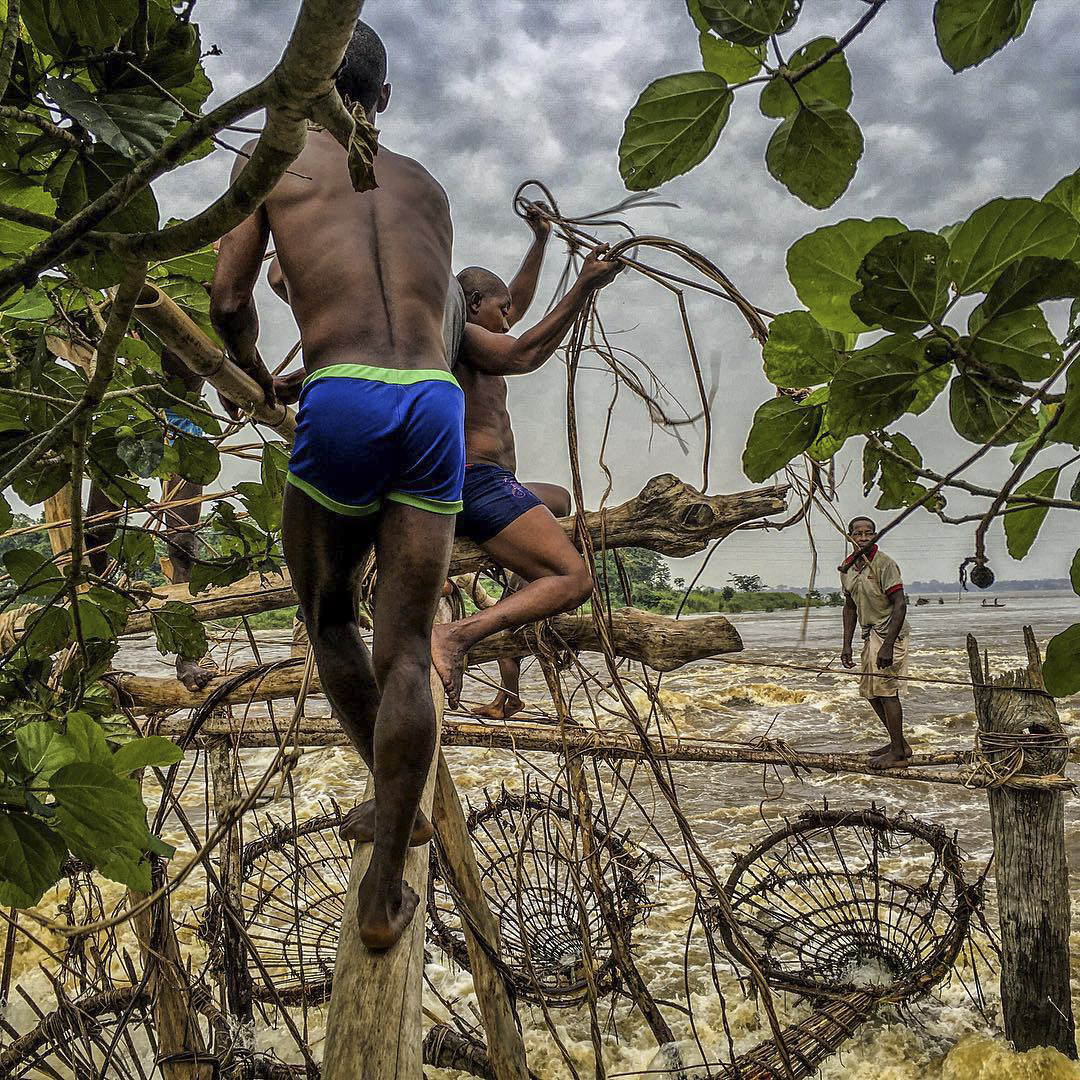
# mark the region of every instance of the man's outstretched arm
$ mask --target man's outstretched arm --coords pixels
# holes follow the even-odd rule
[[[534,239],[509,287],[511,306],[507,316],[507,322],[511,328],[524,316],[534,298],[546,246],[550,233],[550,222],[533,207],[526,212],[526,220],[533,232]]]
[[[576,318],[593,294],[613,280],[622,268],[621,262],[605,260],[606,245],[599,245],[588,257],[575,283],[548,315],[519,338],[490,332],[473,323],[466,324],[460,359],[477,370],[490,375],[507,375],[526,374],[539,368],[559,347]]]
[[[253,377],[263,390],[267,406],[275,403],[272,377],[257,349],[259,322],[253,294],[270,236],[269,222],[264,208],[260,207],[239,225],[221,239],[211,292],[211,318],[221,336],[227,352],[240,368]]]

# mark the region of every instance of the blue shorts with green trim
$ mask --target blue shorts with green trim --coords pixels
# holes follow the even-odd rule
[[[402,503],[437,513],[452,515],[460,512],[464,465],[464,395],[451,373],[439,369],[401,370],[340,363],[314,371],[305,379],[299,402],[296,433],[286,480],[323,506],[342,515],[358,517],[377,513],[386,501]]]

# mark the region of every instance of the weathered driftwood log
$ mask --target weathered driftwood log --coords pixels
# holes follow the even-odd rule
[[[164,292],[148,282],[134,311],[135,319],[156,335],[169,350],[177,356],[193,371],[202,376],[225,396],[250,412],[253,419],[270,427],[291,442],[296,426],[295,411],[279,402],[273,409],[265,406],[263,392],[253,378],[228,359],[224,351],[205,334]]]
[[[996,779],[972,760],[974,755],[962,752],[916,754],[907,770],[870,768],[865,754],[799,752],[780,741],[736,743],[666,736],[662,746],[658,737],[653,739],[653,751],[664,760],[737,765],[741,764],[768,765],[803,770],[875,776],[892,780],[986,788],[998,785],[1024,791],[1072,791],[1076,787],[1070,779],[1059,775],[1036,776],[1018,775]],[[441,745],[511,750],[521,752],[581,753],[613,760],[639,758],[646,752],[636,734],[625,732],[596,732],[581,728],[569,728],[562,732],[551,724],[524,723],[496,724],[450,718],[444,722]],[[274,727],[266,717],[249,716],[243,717],[211,717],[206,721],[192,745],[200,748],[215,738],[228,735],[241,748],[276,747],[280,741],[280,727]],[[305,747],[344,746],[348,740],[334,718],[307,716],[297,734],[298,744]],[[145,730],[177,739],[186,732],[190,724],[185,714],[147,723]]]
[[[685,556],[704,549],[710,542],[727,536],[740,524],[784,511],[786,486],[767,487],[729,495],[705,496],[668,473],[651,479],[638,496],[617,507],[585,514],[586,523],[596,549],[635,546],[674,556]],[[150,629],[150,611],[171,599],[186,602],[201,620],[252,614],[297,603],[287,571],[282,575],[251,575],[231,585],[192,597],[187,584],[160,588],[145,610],[131,614],[124,634],[144,633]],[[458,540],[454,546],[450,567],[450,575],[472,572],[492,564],[492,560],[470,541]],[[569,517],[560,522],[567,535],[573,538],[575,518]]]
[[[1019,1051],[1048,1045],[1075,1059],[1077,1054],[1070,985],[1070,898],[1065,841],[1063,792],[1052,790],[1018,790],[1011,784],[1009,789],[994,789],[988,793],[993,839],[1001,944],[1000,986],[1005,1033]],[[1062,729],[1052,697],[1044,693],[1023,692],[1023,688],[1043,689],[1041,660],[1031,627],[1025,627],[1029,667],[992,677],[980,654],[976,639],[968,634],[967,643],[980,738],[984,753],[999,749],[1004,760],[1024,750],[1018,777],[1045,779],[1040,774],[1059,765],[1048,760],[1043,746],[1062,742]]]
[[[721,615],[691,620],[678,620],[629,608],[613,611],[610,625],[617,655],[641,661],[658,671],[670,671],[691,661],[741,650],[742,644],[736,629]],[[135,709],[156,711],[193,707],[205,701],[216,688],[239,672],[233,671],[210,680],[203,691],[189,691],[176,679],[116,674],[110,680],[125,696],[126,704]],[[301,666],[271,671],[265,678],[248,684],[223,700],[221,704],[268,700],[295,695],[303,678]],[[591,615],[570,614],[556,617],[549,622],[552,644],[587,651],[601,650]],[[501,632],[478,644],[470,653],[470,663],[482,663],[506,657],[530,655],[533,632],[529,629],[516,632]],[[315,692],[322,692],[317,676],[312,687]]]

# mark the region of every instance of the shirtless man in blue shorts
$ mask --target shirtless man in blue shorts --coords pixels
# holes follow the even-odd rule
[[[268,404],[274,400],[273,382],[256,348],[258,324],[252,293],[271,234],[300,331],[306,371],[283,505],[283,550],[304,615],[326,697],[375,777],[375,800],[350,814],[356,839],[374,839],[373,855],[359,892],[360,937],[370,949],[386,949],[396,942],[416,911],[417,895],[402,878],[407,846],[430,839],[431,827],[418,806],[435,745],[435,716],[429,685],[431,629],[448,567],[463,476],[463,393],[448,368],[442,324],[451,264],[452,230],[448,202],[442,188],[419,163],[381,147],[375,159],[376,190],[356,194],[351,185],[345,151],[328,132],[314,129],[297,161],[258,210],[222,240],[213,289],[212,313],[231,356],[263,386]],[[385,50],[373,30],[359,23],[335,82],[347,105],[361,104],[372,121],[389,99]],[[379,563],[372,656],[361,639],[357,619],[359,571],[373,546]]]

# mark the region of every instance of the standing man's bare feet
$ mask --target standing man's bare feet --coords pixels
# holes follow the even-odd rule
[[[355,844],[373,842],[375,833],[375,800],[371,799],[355,807],[346,813],[339,828],[339,837]],[[433,838],[434,832],[433,826],[422,811],[418,809],[409,843],[411,847],[423,846]]]
[[[367,875],[361,883],[358,899],[358,915],[361,941],[370,951],[385,951],[392,947],[400,938],[412,919],[418,905],[419,898],[416,893],[405,881],[401,881],[399,890],[391,890],[391,895],[379,897],[366,895]]]
[[[523,707],[523,703],[519,696],[509,694],[504,690],[500,690],[495,699],[487,705],[477,707],[470,710],[474,716],[496,720],[505,720],[519,712]]]
[[[882,754],[870,758],[869,765],[879,769],[908,768],[912,754],[902,752],[898,753],[891,749]]]
[[[885,744],[869,753],[868,757],[872,759],[881,757],[892,752],[892,742]],[[909,759],[913,757],[913,751],[910,745],[905,739],[903,746],[904,746],[903,755],[905,759]]]
[[[461,642],[455,629],[455,623],[437,625],[433,627],[431,643],[431,654],[432,662],[445,688],[449,705],[453,708],[459,707],[467,649]]]

